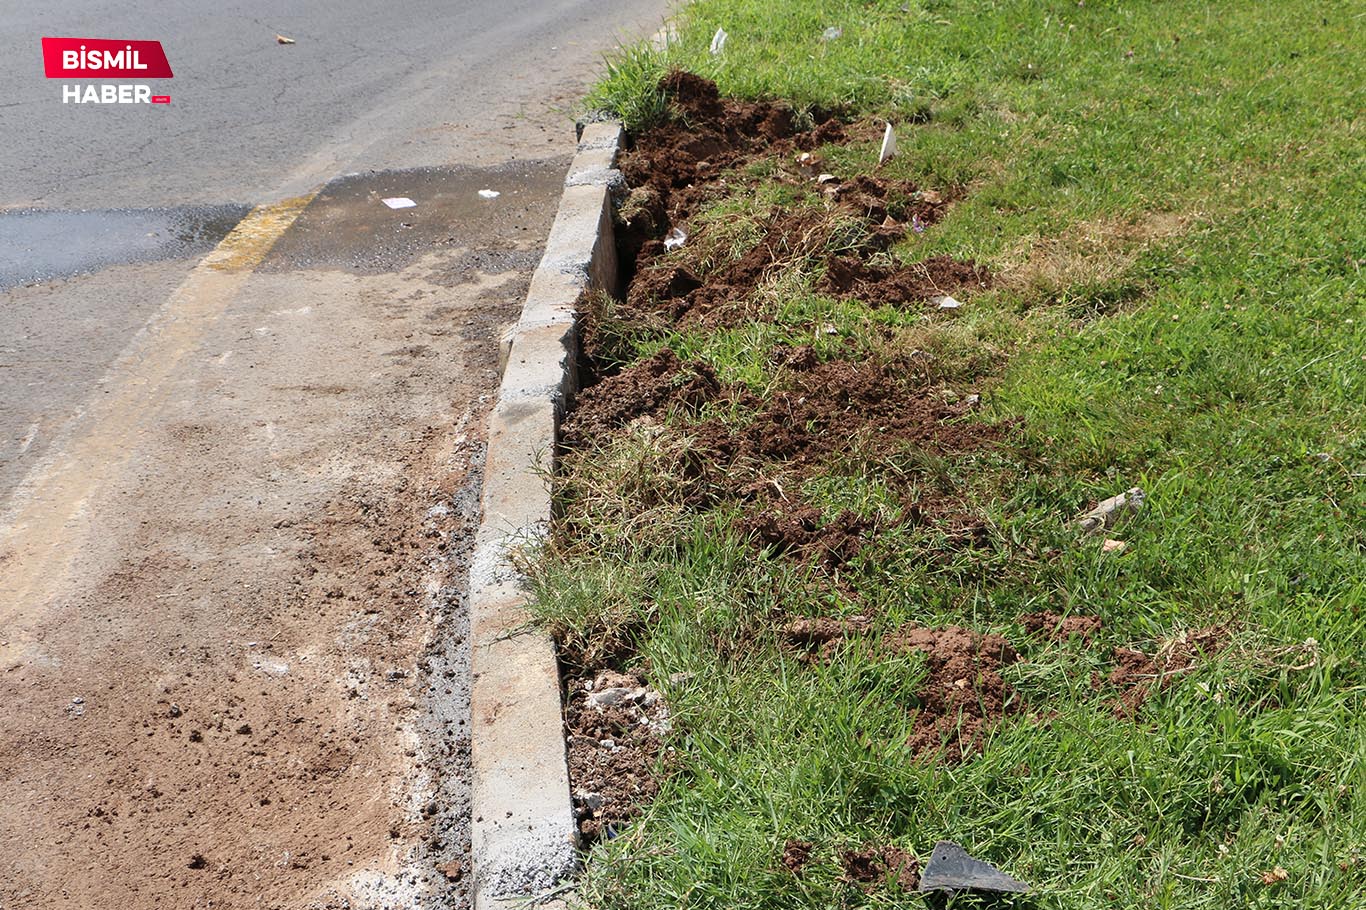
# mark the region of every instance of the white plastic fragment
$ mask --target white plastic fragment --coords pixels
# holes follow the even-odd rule
[[[842,36],[842,29],[838,27],[831,27],[824,30],[822,34],[822,40],[827,41],[836,40]]]
[[[418,204],[409,197],[389,197],[381,200],[385,205],[391,209],[402,209],[414,207]]]
[[[890,121],[886,126],[879,156],[879,164],[884,163],[896,155],[897,147],[896,138]]]
[[[728,35],[723,28],[718,28],[711,42],[710,49],[710,53],[714,56],[720,54],[724,48]]]
[[[835,182],[839,179],[835,175],[827,173],[821,173],[816,177],[818,184],[825,184]]]
[[[482,189],[478,191],[478,195],[483,198],[488,199],[496,198],[500,195],[499,191],[488,189]]]
[[[952,297],[946,295],[932,298],[932,300],[940,310],[955,310],[960,308],[964,305]]]
[[[1114,525],[1127,514],[1139,511],[1143,507],[1145,495],[1141,488],[1136,487],[1102,501],[1093,509],[1077,518],[1077,523],[1084,534],[1097,534]]]
[[[666,252],[671,252],[682,248],[687,240],[687,234],[678,227],[673,227],[663,241]]]

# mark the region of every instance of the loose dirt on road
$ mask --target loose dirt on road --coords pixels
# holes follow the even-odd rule
[[[477,516],[485,412],[496,385],[497,335],[516,315],[556,204],[563,160],[503,169],[419,175],[429,197],[461,201],[390,213],[354,180],[313,200],[261,267],[245,277],[213,318],[186,321],[164,311],[102,384],[108,400],[138,403],[120,411],[94,401],[11,498],[0,542],[0,876],[0,907],[218,907],[341,908],[461,906],[466,902],[468,703],[464,547]],[[325,261],[326,234],[344,246],[349,232],[386,254],[355,261]],[[185,342],[164,378],[145,383],[171,335]],[[38,539],[45,524],[21,518],[71,513],[54,539]],[[487,204],[474,193],[496,181],[505,192]],[[59,495],[70,488],[90,491],[76,502]]]

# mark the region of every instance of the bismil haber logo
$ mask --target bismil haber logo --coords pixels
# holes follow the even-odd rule
[[[160,41],[81,38],[41,37],[45,74],[48,79],[74,79],[97,80],[124,79],[170,79],[173,74]],[[170,104],[170,95],[152,95],[152,86],[145,84],[100,84],[75,82],[62,85],[62,103],[133,104]]]

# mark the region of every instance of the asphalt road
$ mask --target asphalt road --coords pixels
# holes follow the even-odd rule
[[[484,415],[496,382],[497,335],[515,317],[551,220],[574,135],[569,110],[613,40],[652,32],[666,11],[661,0],[361,3],[101,2],[8,4],[0,16],[0,312],[0,793],[0,907],[460,907],[467,898],[467,647],[463,606],[467,531],[477,517]],[[169,106],[62,104],[60,82],[42,77],[40,36],[160,39],[176,75],[152,90],[172,96]],[[410,196],[417,206],[391,210],[381,199]]]

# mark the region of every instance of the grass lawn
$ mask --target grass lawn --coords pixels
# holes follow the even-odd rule
[[[799,257],[752,292],[765,317],[708,329],[672,324],[618,337],[619,367],[668,349],[764,402],[788,379],[766,354],[776,345],[812,346],[817,355],[924,365],[907,386],[954,401],[981,394],[971,420],[1008,428],[998,444],[959,454],[842,452],[789,491],[828,517],[849,513],[869,522],[856,554],[834,566],[793,558],[746,535],[736,502],[698,510],[676,495],[680,460],[703,421],[737,421],[743,402],[677,410],[569,450],[558,475],[562,521],[534,567],[538,615],[561,640],[570,674],[635,669],[663,691],[673,716],[657,794],[635,821],[596,843],[581,886],[586,900],[601,908],[902,906],[918,897],[849,881],[846,851],[893,845],[926,859],[936,839],[952,839],[1036,887],[1011,907],[1366,907],[1366,366],[1365,3],[880,0],[697,0],[681,9],[678,43],[623,51],[589,100],[643,129],[667,114],[657,83],[674,66],[715,80],[723,94],[841,111],[847,119],[891,119],[900,154],[880,169],[874,139],[822,149],[828,171],[901,179],[956,200],[941,220],[879,255],[902,265],[945,255],[982,264],[994,279],[956,312],[882,307],[821,292],[819,261]],[[1012,707],[955,761],[909,746],[933,671],[922,652],[895,646],[905,629],[951,627],[1004,637],[1021,657],[999,668]],[[706,274],[752,249],[773,209],[818,205],[817,194],[776,179],[777,163],[748,165],[694,216],[679,260]],[[1145,509],[1104,536],[1125,542],[1119,552],[1079,535],[1069,519],[1100,500],[1136,485],[1146,491]],[[894,521],[901,503],[933,494],[978,522],[985,539],[962,547],[943,523]],[[856,618],[858,631],[813,661],[783,638],[793,619]],[[1111,679],[1134,652],[1164,671],[1134,706]],[[1100,618],[1092,635],[1043,635],[1024,617],[1041,612]],[[781,860],[789,841],[811,845],[799,875]],[[721,55],[707,49],[718,26],[730,35]]]

